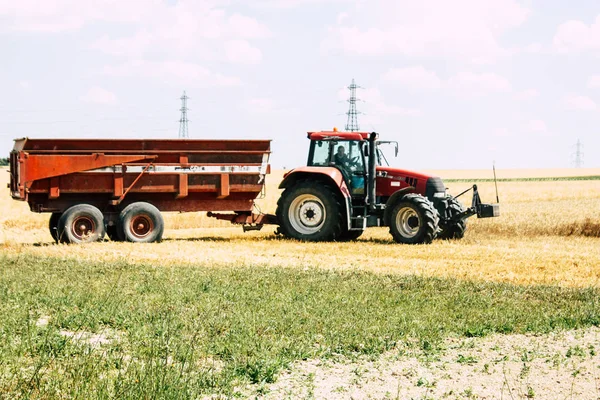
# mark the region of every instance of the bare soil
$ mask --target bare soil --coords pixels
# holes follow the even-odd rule
[[[376,360],[347,360],[329,361],[313,360],[297,363],[273,384],[252,389],[262,399],[511,399],[600,399],[600,359],[597,353],[600,349],[600,328],[592,328],[583,330],[539,335],[495,335],[483,338],[455,339],[446,339],[442,350],[424,351],[421,346],[408,344],[401,348],[388,353]]]

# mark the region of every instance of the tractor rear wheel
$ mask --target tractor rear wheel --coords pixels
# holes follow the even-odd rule
[[[88,204],[79,204],[71,207],[64,212],[59,219],[57,226],[57,235],[59,241],[63,243],[88,243],[102,240],[105,234],[104,221],[102,213],[98,208]]]
[[[426,244],[430,243],[435,239],[438,228],[439,217],[432,203],[426,198],[417,194],[412,193],[404,195],[393,207],[389,219],[390,232],[396,242],[407,244]]]
[[[122,210],[119,217],[119,223],[117,231],[118,237],[121,241],[135,242],[140,243],[148,243],[161,241],[164,229],[164,222],[161,213],[154,205],[144,202],[137,202],[129,205]]]
[[[320,182],[303,180],[283,192],[278,202],[276,213],[280,226],[280,232],[287,237],[305,241],[326,241],[338,239],[342,231],[341,217],[344,213],[339,197],[330,187]]]
[[[449,223],[440,222],[440,231],[438,234],[438,239],[461,239],[464,237],[467,226],[466,225],[466,220],[463,219],[455,222],[447,222]],[[446,217],[451,218],[465,211],[465,209],[461,203],[458,200],[451,196],[447,196],[448,206],[446,210]]]

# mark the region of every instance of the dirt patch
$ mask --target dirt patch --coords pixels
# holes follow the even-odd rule
[[[103,331],[98,333],[94,333],[83,331],[74,332],[66,330],[60,330],[60,335],[68,337],[77,342],[86,343],[95,348],[103,345],[107,345],[120,338],[116,331],[105,329]]]
[[[275,384],[251,388],[261,399],[387,399],[526,399],[530,398],[547,399],[600,399],[600,359],[597,354],[600,350],[600,328],[592,328],[584,330],[555,333],[541,336],[527,335],[495,335],[484,338],[460,339],[449,339],[444,343],[443,350],[425,351],[419,346],[408,345],[384,355],[375,361],[353,361],[345,360],[338,362],[314,360],[296,363],[291,370],[281,375]]]

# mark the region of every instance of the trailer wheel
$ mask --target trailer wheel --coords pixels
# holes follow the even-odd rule
[[[88,243],[103,240],[105,232],[103,216],[100,210],[92,205],[84,204],[79,204],[71,207],[65,211],[59,219],[57,226],[57,234],[58,240],[62,243]]]
[[[438,239],[461,239],[464,237],[467,226],[466,225],[466,220],[464,219],[456,222],[450,223],[444,223],[442,220],[440,223],[440,231],[438,234]],[[451,196],[447,196],[448,206],[446,210],[446,216],[450,218],[465,211],[465,209],[461,203],[458,200]]]
[[[154,205],[144,202],[137,202],[129,205],[120,212],[118,233],[121,240],[130,242],[145,243],[157,242],[161,241],[164,229],[164,222],[161,213]]]
[[[393,207],[389,220],[390,232],[396,242],[407,244],[426,244],[430,243],[435,239],[438,228],[439,219],[432,203],[424,197],[417,194],[411,193],[403,196]]]
[[[52,237],[55,242],[58,242],[58,223],[62,214],[63,213],[52,213],[49,220],[49,230]]]
[[[113,241],[118,242],[122,241],[118,232],[118,228],[117,225],[107,225],[105,229],[106,229],[106,234],[112,242]]]
[[[326,241],[333,240],[339,237],[342,231],[341,224],[342,208],[337,195],[331,188],[319,182],[304,180],[285,190],[278,201],[278,205],[276,213],[280,224],[280,231],[284,236],[305,241]]]

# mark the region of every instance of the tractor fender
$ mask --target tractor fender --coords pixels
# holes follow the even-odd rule
[[[283,179],[278,188],[281,189],[285,189],[294,186],[297,181],[304,180],[320,181],[334,188],[338,189],[340,194],[344,200],[346,211],[347,227],[350,228],[351,221],[349,216],[351,215],[351,207],[352,203],[351,199],[351,195],[342,174],[337,168],[331,167],[299,167],[291,170],[285,174]]]
[[[410,193],[414,193],[415,187],[411,186],[408,186],[397,191],[392,194],[387,201],[385,206],[384,213],[384,219],[383,219],[385,226],[389,226],[389,220],[391,211],[395,203],[401,200],[404,195]]]

